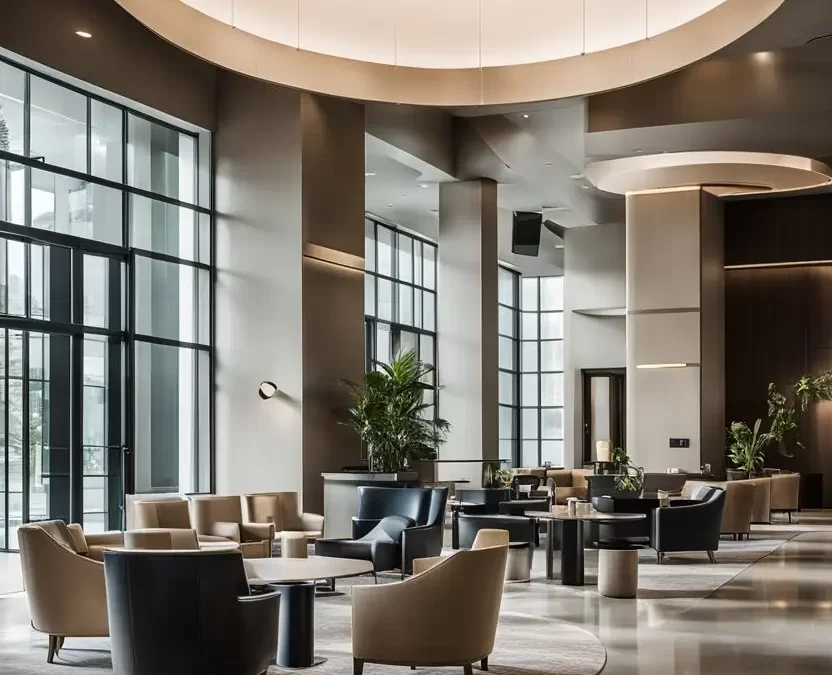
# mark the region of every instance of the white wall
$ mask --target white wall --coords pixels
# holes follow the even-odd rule
[[[564,399],[565,403],[564,461],[571,466],[582,466],[582,419],[581,370],[587,368],[603,368],[624,367],[626,363],[626,335],[624,316],[608,317],[585,316],[574,311],[579,310],[607,308],[623,308],[625,304],[625,228],[622,223],[581,228],[574,228],[566,230],[564,255],[565,349]]]
[[[215,245],[217,272],[216,295],[216,394],[215,405],[216,455],[216,491],[222,493],[302,489],[302,345],[301,268],[302,240],[300,191],[301,163],[300,94],[226,73],[220,80],[219,126],[215,137],[217,232]],[[261,380],[273,380],[281,390],[278,398],[264,401],[257,394]]]

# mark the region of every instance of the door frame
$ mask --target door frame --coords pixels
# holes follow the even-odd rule
[[[626,442],[626,367],[613,367],[611,368],[591,368],[581,369],[582,403],[582,443],[582,460],[584,464],[592,464],[591,429],[591,378],[596,377],[610,377],[614,386],[610,388],[611,398],[616,391],[621,406],[611,405],[611,442],[613,447],[624,447]]]

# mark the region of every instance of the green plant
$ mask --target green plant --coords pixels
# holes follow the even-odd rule
[[[642,492],[644,481],[644,471],[643,467],[636,467],[629,463],[623,467],[624,474],[617,477],[615,481],[616,488],[621,491]]]
[[[750,475],[760,471],[764,464],[766,447],[772,440],[772,433],[760,433],[762,419],[757,419],[754,426],[753,431],[745,422],[733,422],[728,429],[728,457],[735,467],[746,472]]]
[[[425,416],[431,405],[424,403],[424,393],[434,388],[428,382],[434,370],[433,366],[420,361],[414,350],[398,353],[389,365],[381,365],[382,370],[366,373],[361,383],[343,381],[353,395],[353,405],[348,411],[349,423],[367,445],[369,464],[371,471],[394,472],[405,468],[411,460],[435,459],[438,446],[444,441],[450,426],[447,420]]]
[[[513,476],[512,470],[505,468],[499,468],[494,471],[495,476],[499,478],[503,483],[507,485],[511,483]]]
[[[625,467],[630,464],[631,461],[625,449],[621,447],[615,447],[611,454],[611,461],[616,464],[622,467]]]
[[[826,371],[816,376],[802,375],[791,387],[791,396],[781,393],[774,383],[769,383],[767,396],[768,414],[770,422],[769,437],[777,444],[779,452],[788,457],[793,457],[792,448],[804,448],[803,444],[798,439],[799,424],[802,416],[810,405],[814,402],[825,400],[832,400],[832,371]]]

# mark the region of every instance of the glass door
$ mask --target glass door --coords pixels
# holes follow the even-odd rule
[[[46,246],[0,239],[0,295],[0,550],[17,550],[17,528],[23,523],[53,519],[82,523],[87,531],[100,531],[120,526],[123,500],[122,463],[123,441],[123,391],[125,355],[122,308],[124,263],[118,256],[91,255],[59,246]]]

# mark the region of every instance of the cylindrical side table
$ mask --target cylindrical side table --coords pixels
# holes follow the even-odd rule
[[[281,556],[284,558],[307,558],[307,538],[305,534],[298,532],[283,532],[281,535]]]
[[[505,582],[529,582],[531,573],[533,548],[530,542],[510,542],[506,565]]]
[[[613,549],[601,548],[599,552],[598,573],[598,590],[602,596],[614,598],[636,598],[638,588],[638,549],[634,548]]]

